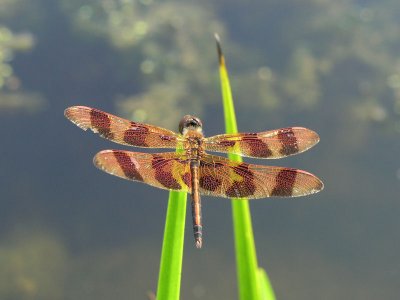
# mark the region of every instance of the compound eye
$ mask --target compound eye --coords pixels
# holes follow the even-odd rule
[[[201,120],[195,117],[193,117],[192,121],[191,119],[191,124],[189,125],[196,127],[202,127],[202,122],[200,121]]]
[[[185,128],[193,127],[196,128],[200,128],[202,127],[202,123],[199,119],[195,117],[190,115],[187,115],[183,117],[179,125],[179,131],[182,135]]]

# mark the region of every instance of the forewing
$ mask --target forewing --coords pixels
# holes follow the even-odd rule
[[[280,167],[264,166],[232,161],[222,157],[210,155],[205,155],[200,164],[199,179],[200,193],[212,196],[234,198],[247,198],[251,199],[271,197],[273,196],[282,197],[293,197],[302,196],[315,193],[320,191],[324,188],[322,181],[312,174],[302,170]]]
[[[125,151],[119,150],[103,150],[95,155],[93,161],[96,167],[108,173],[125,179],[142,182],[159,188],[172,190],[191,192],[191,177],[189,160],[183,155],[177,154],[172,152],[151,154],[147,153]]]
[[[223,134],[210,137],[205,139],[204,144],[206,150],[225,153],[234,153],[243,156],[261,158],[267,158],[274,159],[296,154],[307,150],[319,142],[319,135],[310,129],[299,127],[290,127],[280,129],[256,133]]]
[[[93,108],[82,106],[74,106],[66,109],[64,113],[69,120],[84,130],[90,129],[102,137],[120,144],[141,147],[168,148],[177,148],[179,143],[178,142],[182,140],[181,136],[169,130],[151,125],[130,121]]]

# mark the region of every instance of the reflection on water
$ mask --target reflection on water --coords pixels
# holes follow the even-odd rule
[[[36,113],[46,108],[46,102],[42,96],[36,93],[25,93],[13,92],[11,93],[4,93],[0,94],[0,113],[9,112],[23,112]]]
[[[65,246],[61,243],[56,235],[47,233],[46,229],[31,231],[28,232],[26,228],[21,229],[11,232],[9,237],[2,240],[0,247],[0,261],[2,262],[0,272],[1,283],[0,284],[0,297],[3,299],[57,299],[62,298],[64,284],[68,269],[68,258]]]

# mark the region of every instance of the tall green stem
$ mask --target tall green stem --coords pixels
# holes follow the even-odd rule
[[[266,299],[271,300],[275,299],[272,288],[269,283],[266,273],[260,272],[258,267],[251,218],[248,200],[241,200],[233,199],[232,203],[232,207],[234,234],[236,257],[239,298],[241,300],[253,300]],[[216,36],[217,42],[217,47],[219,59],[219,66],[224,114],[226,133],[237,133],[237,126],[234,106],[229,79],[224,57],[218,36]],[[242,162],[241,156],[230,154],[229,159]]]
[[[157,294],[157,300],[179,300],[180,292],[182,266],[184,242],[184,234],[186,211],[187,193],[171,191],[169,197],[164,236],[161,258]]]

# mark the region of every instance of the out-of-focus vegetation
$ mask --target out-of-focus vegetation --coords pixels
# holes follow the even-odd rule
[[[154,1],[113,1],[103,0],[86,2],[80,1],[63,1],[63,7],[71,17],[71,21],[76,32],[88,36],[96,36],[109,41],[119,54],[124,56],[126,67],[133,68],[137,74],[134,78],[141,77],[139,88],[140,93],[123,97],[118,102],[120,111],[138,121],[156,122],[163,119],[163,123],[169,126],[176,126],[176,122],[185,112],[190,111],[200,112],[216,96],[207,92],[209,88],[215,81],[215,51],[212,39],[214,31],[223,31],[223,27],[209,7],[199,3]],[[154,107],[161,108],[154,112]]]
[[[400,84],[399,63],[396,50],[398,21],[394,12],[393,3],[360,5],[356,3],[307,0],[303,1],[261,1],[250,6],[240,1],[198,3],[118,0],[97,1],[60,1],[77,34],[106,39],[124,58],[125,67],[135,68],[140,78],[140,93],[121,97],[117,103],[121,111],[137,120],[155,122],[161,117],[151,109],[156,106],[162,106],[163,116],[167,115],[169,119],[162,121],[170,126],[185,111],[201,112],[205,105],[216,102],[216,95],[208,92],[215,83],[215,55],[211,39],[213,32],[225,33],[227,26],[231,28],[228,35],[236,42],[229,43],[231,61],[235,63],[234,91],[244,113],[261,115],[278,110],[280,113],[317,110],[323,101],[332,107],[325,112],[332,117],[333,110],[346,113],[346,120],[355,120],[363,124],[378,124],[390,130],[399,131]],[[224,25],[218,14],[226,17]],[[257,42],[257,48],[252,47]]]
[[[356,2],[335,2],[314,0],[294,1],[260,1],[250,6],[241,1],[229,2],[222,1],[201,3],[182,1],[169,2],[150,0],[57,1],[50,5],[44,0],[32,5],[36,18],[25,16],[39,30],[46,26],[37,19],[45,18],[49,6],[57,10],[68,24],[72,36],[76,37],[76,47],[85,40],[94,42],[104,40],[110,44],[110,55],[119,55],[111,83],[129,74],[135,94],[121,94],[115,93],[119,109],[128,116],[141,121],[155,122],[161,117],[150,110],[160,104],[168,118],[162,122],[171,126],[176,118],[186,111],[202,112],[204,106],[217,103],[216,95],[210,92],[210,86],[215,85],[215,55],[211,36],[215,32],[231,37],[230,56],[235,65],[234,91],[244,113],[270,113],[278,109],[281,113],[297,111],[315,111],[323,101],[349,114],[348,119],[354,118],[363,123],[378,123],[391,130],[399,131],[400,97],[400,63],[397,57],[397,37],[398,19],[394,8],[397,4],[390,1],[360,5]],[[3,25],[0,36],[1,58],[0,86],[14,89],[21,84],[14,75],[9,62],[13,59],[15,51],[31,49],[35,32],[16,34]],[[26,1],[1,1],[1,17],[12,27],[18,27],[9,15],[23,17],[30,12],[21,8],[27,5]],[[87,72],[87,65],[82,64],[82,69],[73,71],[80,74]]]
[[[19,33],[13,32],[9,27],[2,25],[1,19],[5,19],[12,23],[10,15],[18,16],[18,5],[22,5],[22,1],[17,2],[11,1],[6,1],[2,0],[0,3],[0,111],[13,111],[24,110],[30,112],[34,112],[43,107],[44,102],[43,98],[37,93],[27,93],[22,90],[20,79],[18,77],[14,72],[11,64],[17,52],[25,52],[31,50],[34,45],[34,39],[32,34],[27,32]]]
[[[21,232],[17,231],[11,233],[11,236],[3,240],[0,244],[0,299],[62,299],[64,291],[64,284],[68,269],[67,262],[67,254],[63,245],[54,235],[43,233],[47,230],[37,231],[31,231],[27,235],[25,229]]]
[[[160,117],[149,110],[156,105],[161,105],[171,120],[164,121],[172,127],[172,122],[185,111],[201,111],[205,105],[216,102],[215,95],[208,92],[215,81],[215,54],[211,40],[213,32],[225,33],[227,26],[232,28],[229,34],[235,42],[230,44],[231,58],[241,70],[235,74],[235,94],[247,113],[260,112],[260,107],[269,112],[280,109],[280,111],[315,110],[321,99],[347,111],[361,122],[375,122],[399,131],[400,98],[399,94],[400,78],[396,47],[397,40],[396,31],[398,22],[393,3],[387,5],[377,4],[360,5],[356,3],[307,0],[303,1],[261,1],[250,7],[239,1],[201,4],[184,1],[169,2],[122,0],[82,1],[84,0],[64,1],[56,1],[77,38],[107,40],[121,58],[117,67],[117,78],[127,72],[133,72],[131,84],[136,86],[137,93],[130,95],[120,95],[118,104],[122,112],[138,120],[154,122]],[[12,75],[12,69],[7,62],[11,59],[16,48],[31,48],[33,39],[31,34],[14,35],[7,27],[2,27],[2,52],[1,84]],[[3,18],[8,14],[28,13],[18,7],[27,4],[21,0],[13,3],[2,0]],[[36,4],[36,10],[46,14],[46,0]],[[227,16],[224,25],[218,14]],[[16,81],[10,79],[10,83],[15,89]],[[6,18],[8,23],[13,23],[12,18]],[[257,49],[251,46],[258,42]],[[80,73],[86,70],[75,70]]]
[[[277,95],[274,106],[267,110],[279,109],[281,115],[288,111],[315,111],[320,109],[323,102],[324,109],[319,113],[323,120],[344,118],[344,130],[351,130],[361,127],[368,131],[371,125],[377,124],[391,131],[398,131],[399,119],[399,78],[398,39],[396,33],[399,24],[393,9],[396,5],[392,1],[376,4],[371,3],[362,5],[355,2],[335,1],[259,1],[256,13],[244,4],[236,1],[236,5],[250,11],[239,24],[234,21],[239,15],[231,14],[229,24],[235,29],[242,30],[238,34],[238,40],[250,47],[256,43],[264,51],[263,58],[267,66],[266,78],[273,78],[273,84],[267,88],[272,94]],[[223,2],[220,7],[221,12],[226,8],[237,13],[242,10],[228,7],[236,6],[231,3]],[[254,95],[251,91],[257,90],[251,85],[245,92]],[[240,83],[236,83],[238,94],[242,97]],[[258,16],[263,22],[253,22]],[[239,34],[250,31],[251,35]],[[258,81],[252,80],[253,85]]]

